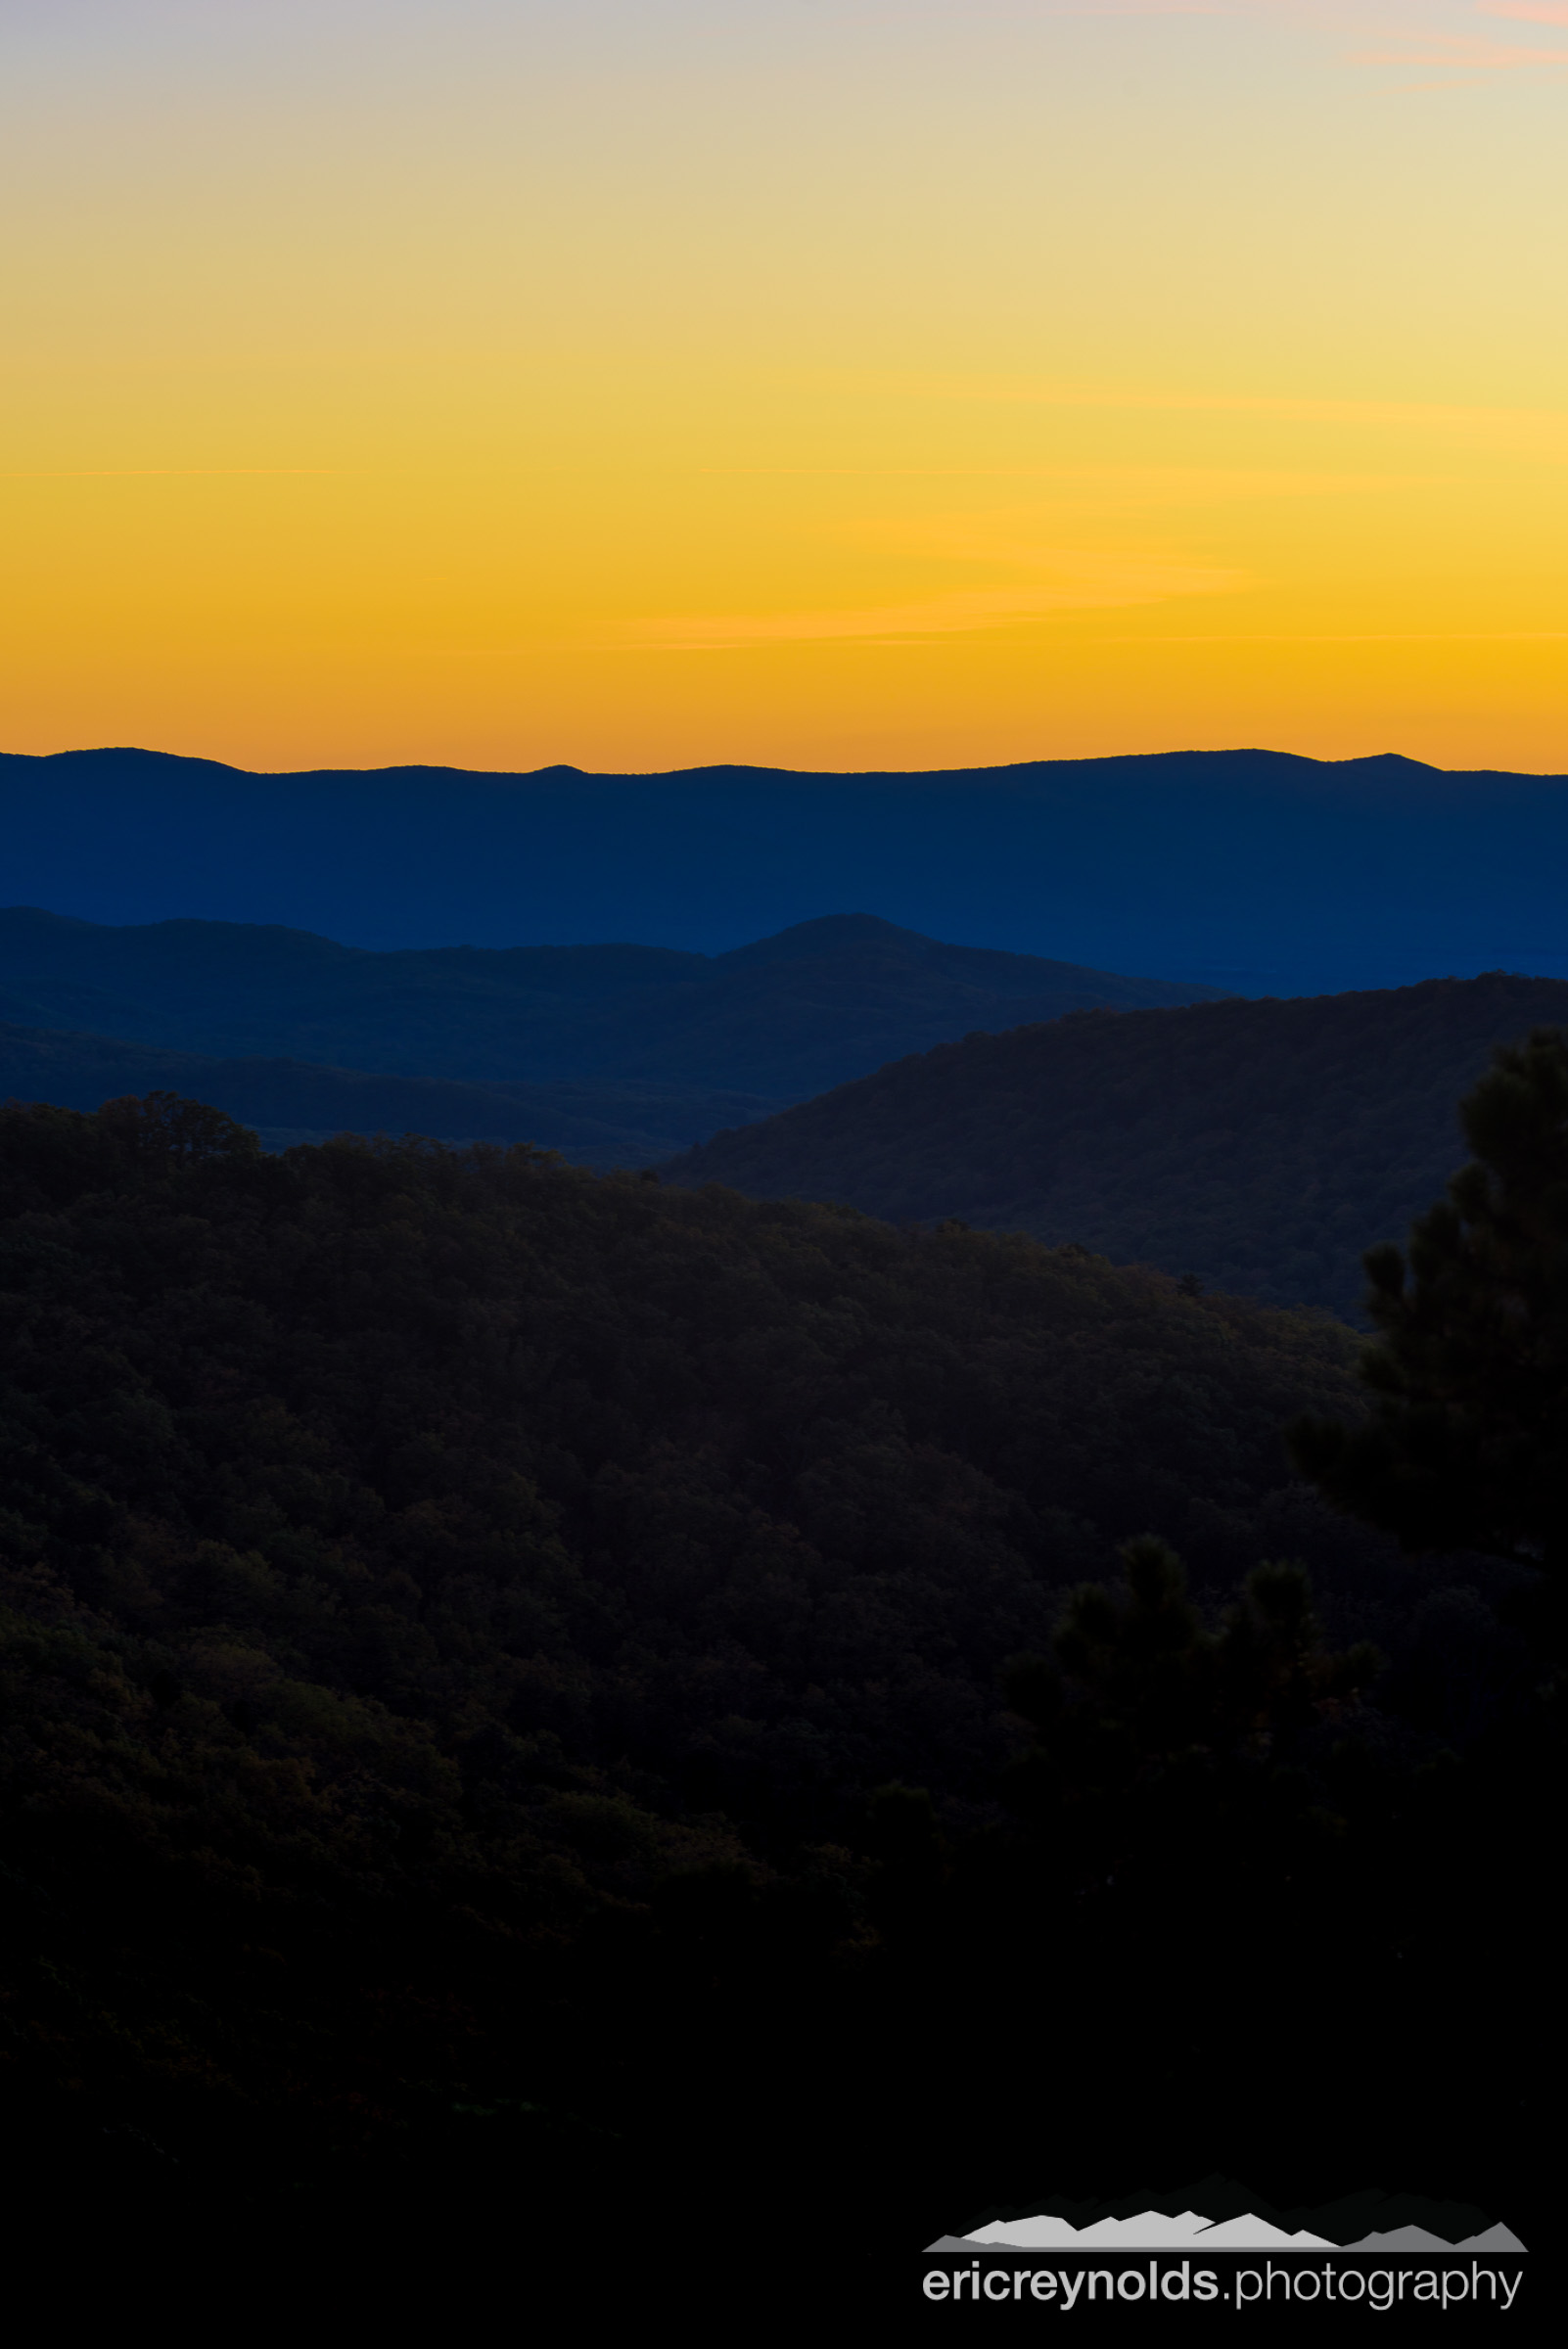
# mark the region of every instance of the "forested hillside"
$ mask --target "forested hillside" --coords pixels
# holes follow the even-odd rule
[[[679,1183],[724,1182],[752,1195],[839,1200],[899,1223],[959,1218],[986,1228],[1026,1231],[1049,1242],[1077,1241],[1119,1262],[1141,1262],[1277,1304],[1356,1313],[1364,1285],[1360,1257],[1368,1244],[1399,1239],[1463,1157],[1454,1104],[1486,1067],[1491,1049],[1541,1023],[1568,1023],[1568,983],[1499,974],[1337,996],[1221,1003],[1179,1010],[1086,1014],[936,1048],[674,1160],[666,1174]]]
[[[248,1684],[299,1670],[451,1727],[472,1708],[562,1740],[579,1765],[627,1763],[761,1830],[781,1804],[787,1832],[843,1826],[843,1791],[906,1771],[953,1787],[997,1750],[994,1674],[1005,1655],[1046,1635],[1062,1593],[1151,1525],[1184,1547],[1200,1586],[1222,1593],[1257,1554],[1308,1545],[1360,1608],[1408,1584],[1390,1554],[1324,1516],[1290,1480],[1277,1431],[1293,1410],[1356,1408],[1349,1333],[1224,1299],[1190,1301],[1170,1280],[1018,1239],[899,1233],[853,1213],[586,1175],[530,1153],[346,1143],[268,1162],[217,1114],[193,1163],[145,1116],[6,1111],[9,1371],[21,1414],[23,1555],[60,1565],[77,1598],[124,1620],[199,1679],[214,1625],[244,1626]]]
[[[1227,2009],[1240,2049],[1281,1994],[1345,2029],[1328,1946],[1350,1905],[1362,1953],[1410,1945],[1417,2000],[1425,1839],[1470,1834],[1471,1780],[1431,1773],[1440,1742],[1479,1751],[1520,1662],[1493,1605],[1517,1574],[1474,1560],[1417,1564],[1329,1512],[1287,1469],[1280,1429],[1295,1414],[1359,1415],[1349,1332],[1019,1237],[899,1231],[852,1212],[581,1173],[530,1152],[346,1142],[269,1158],[217,1111],[158,1096],[86,1116],[36,1106],[0,1112],[0,1492],[4,2049],[16,2127],[155,2198],[212,2180],[227,2212],[294,2191],[334,2212],[353,2178],[515,2225],[515,2205],[653,2208],[653,2192],[761,2190],[779,2147],[821,2133],[812,2191],[843,2156],[859,2196],[899,2193],[933,2234],[944,2180],[899,2169],[912,2031],[989,1996],[1130,2000],[1176,1866],[1195,1924],[1167,1989],[1185,2013],[1241,1930],[1263,1968]],[[1052,2096],[1087,2146],[1117,2064],[1092,2038],[1055,2060]],[[1255,2075],[1197,2035],[1205,2106],[1256,2131]],[[1062,1711],[1041,1666],[1066,1614],[1081,1693]],[[1292,1569],[1245,1579],[1280,1556],[1311,1568],[1327,1644]],[[1159,1543],[1117,1549],[1154,1532],[1185,1553],[1197,1608]]]

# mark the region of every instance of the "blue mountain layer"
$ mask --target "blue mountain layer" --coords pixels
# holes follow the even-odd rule
[[[710,954],[848,905],[870,904],[896,924],[925,933],[1256,994],[1330,991],[1503,968],[1568,977],[1562,874],[1568,870],[1568,777],[1440,770],[1394,755],[1330,763],[1268,751],[1193,752],[922,773],[811,774],[722,765],[661,775],[590,775],[563,766],[516,776],[424,766],[267,775],[148,751],[109,749],[0,759],[0,897],[115,924],[185,916],[287,924],[365,946],[567,944],[607,938]]]

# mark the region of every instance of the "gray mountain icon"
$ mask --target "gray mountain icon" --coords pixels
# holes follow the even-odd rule
[[[1499,2223],[1482,2233],[1453,2243],[1417,2226],[1407,2226],[1385,2233],[1374,2232],[1360,2239],[1341,2246],[1347,2251],[1397,2252],[1410,2251],[1466,2252],[1520,2252],[1526,2248],[1507,2227]]]
[[[1178,2214],[1154,2209],[1102,2217],[1080,2226],[1054,2213],[990,2222],[966,2235],[945,2234],[925,2247],[928,2253],[973,2253],[989,2251],[1146,2251],[1335,2250],[1372,2254],[1517,2254],[1527,2248],[1506,2225],[1499,2223],[1459,2238],[1411,2223],[1344,2239],[1335,2234],[1286,2228],[1249,2212],[1215,2220],[1188,2206]],[[1458,2205],[1427,2205],[1440,2224],[1481,2216]],[[1361,2222],[1364,2226],[1365,2200],[1404,2201],[1407,2208],[1411,2197],[1362,2197]]]

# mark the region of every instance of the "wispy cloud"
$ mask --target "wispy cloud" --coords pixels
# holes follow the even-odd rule
[[[1016,376],[870,370],[817,378],[841,393],[858,390],[879,400],[891,397],[945,403],[1182,414],[1224,414],[1266,423],[1317,425],[1390,433],[1405,440],[1417,434],[1432,444],[1473,448],[1546,464],[1568,463],[1568,410],[1469,406],[1435,402],[1354,400],[1074,383]]]
[[[735,466],[700,468],[702,475],[733,478],[1004,481],[1050,486],[1058,513],[1064,506],[1092,505],[1096,510],[1193,505],[1376,492],[1417,482],[1429,485],[1446,477],[1426,474],[1192,466],[1057,466],[1021,463],[1005,467]],[[902,537],[930,540],[930,522],[924,517],[901,528]],[[890,528],[862,531],[861,537],[887,543]],[[948,545],[943,551],[969,555],[975,550]],[[996,522],[993,509],[983,517],[988,530]],[[991,556],[998,551],[993,544],[984,551]]]
[[[1358,44],[1340,54],[1358,67],[1440,67],[1464,76],[1554,70],[1568,64],[1568,52],[1487,36],[1465,27],[1474,15],[1543,25],[1568,25],[1568,0],[904,0],[901,7],[883,4],[877,14],[963,14],[968,17],[1048,20],[1195,17],[1274,23],[1317,31],[1334,41]]]
[[[1568,68],[1568,49],[1528,48],[1492,41],[1481,36],[1431,34],[1397,37],[1378,48],[1355,51],[1352,62],[1369,66],[1441,67],[1468,74]]]
[[[110,468],[9,472],[0,473],[0,479],[12,481],[183,479],[280,478],[331,478],[342,472],[341,468],[183,468],[162,467],[159,468]]]
[[[1551,72],[1568,65],[1568,48],[1537,46],[1526,39],[1499,37],[1474,29],[1470,21],[1476,16],[1545,25],[1568,25],[1568,0],[1467,0],[1462,7],[1446,0],[1374,0],[1374,5],[1333,9],[1332,16],[1341,31],[1353,28],[1359,44],[1348,52],[1348,62],[1361,67],[1434,67],[1464,79],[1501,74]]]
[[[758,613],[683,614],[654,617],[626,623],[620,640],[628,647],[669,650],[709,650],[814,640],[904,640],[991,631],[1040,621],[1062,611],[1157,604],[1176,597],[1233,593],[1250,583],[1241,571],[1086,551],[1064,550],[1049,558],[1050,569],[1013,584],[953,590],[921,599],[864,607],[824,608]]]

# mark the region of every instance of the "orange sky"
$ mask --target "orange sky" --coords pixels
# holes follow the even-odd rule
[[[929,765],[1255,742],[1334,757],[1394,748],[1441,763],[1568,769],[1568,303],[1563,299],[1568,4],[1055,8],[1023,0],[61,0],[10,9],[0,29],[7,532],[1,748],[135,742],[270,767],[418,760],[648,769],[722,759],[826,767]]]

